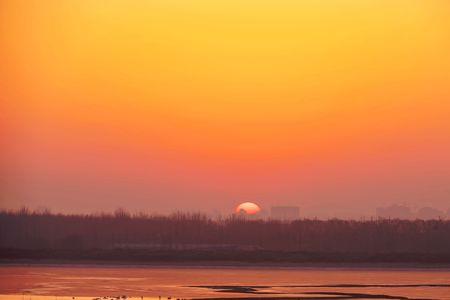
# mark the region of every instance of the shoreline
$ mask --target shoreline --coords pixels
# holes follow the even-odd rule
[[[392,270],[419,270],[424,271],[428,270],[450,272],[450,264],[442,263],[379,263],[375,262],[357,263],[345,262],[341,263],[311,262],[299,263],[254,262],[212,261],[196,261],[174,262],[139,262],[117,261],[78,260],[8,260],[0,259],[0,267],[70,267],[79,268],[83,267],[116,268],[189,268],[208,269],[225,268],[234,269],[232,268],[243,269],[302,269],[306,270],[311,269],[327,269],[331,270],[335,269],[344,270],[378,270],[382,271],[387,269]]]
[[[372,253],[360,252],[324,252],[281,250],[243,250],[191,249],[187,250],[177,249],[124,249],[120,248],[66,249],[22,249],[0,248],[0,263],[43,263],[75,264],[79,263],[86,264],[148,265],[187,265],[238,266],[323,266],[375,266],[387,267],[392,266],[407,267],[438,268],[442,266],[450,268],[450,252],[434,253],[420,253],[376,252]]]

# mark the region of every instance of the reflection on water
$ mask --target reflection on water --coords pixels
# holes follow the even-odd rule
[[[246,299],[250,298],[305,299],[435,299],[450,300],[450,270],[411,269],[407,270],[351,269],[254,268],[230,267],[140,267],[94,266],[29,266],[1,266],[0,274],[0,300],[17,300],[22,299],[47,300],[54,299],[65,300],[74,297],[79,300],[92,299],[96,297],[112,296],[125,296],[137,299],[173,300],[191,298],[233,298]]]

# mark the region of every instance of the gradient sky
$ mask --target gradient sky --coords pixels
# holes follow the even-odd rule
[[[303,215],[348,217],[372,214],[376,206],[403,203],[416,207],[429,205],[442,209],[450,208],[450,2],[445,0],[339,0],[335,1],[305,0],[256,0],[40,1],[1,0],[0,5],[0,144],[1,164],[0,207],[12,208],[24,205],[68,212],[109,211],[121,206],[134,210],[169,212],[176,210],[192,210],[232,212],[238,202],[253,201],[267,209],[272,205],[299,205]]]

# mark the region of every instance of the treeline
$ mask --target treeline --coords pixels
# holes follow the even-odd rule
[[[80,215],[53,214],[49,212],[31,212],[26,209],[16,211],[0,211],[0,247],[4,253],[14,253],[14,249],[31,250],[74,250],[138,250],[143,253],[147,251],[189,251],[206,250],[215,252],[246,251],[276,251],[312,253],[396,254],[405,253],[450,256],[450,221],[439,220],[417,221],[379,219],[375,220],[317,220],[305,219],[288,222],[269,220],[251,220],[235,216],[218,219],[211,219],[201,214],[177,213],[166,216],[139,214],[132,215],[123,210],[117,210],[114,214]]]

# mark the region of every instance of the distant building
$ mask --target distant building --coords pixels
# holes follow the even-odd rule
[[[377,215],[379,218],[386,219],[412,219],[415,217],[414,216],[410,208],[406,206],[402,205],[395,205],[397,204],[386,207],[381,207],[377,208]]]
[[[377,217],[384,219],[406,219],[410,220],[419,219],[424,220],[443,219],[447,218],[445,212],[431,207],[423,207],[418,210],[414,212],[407,206],[399,205],[392,205],[390,206],[377,208]]]
[[[299,219],[300,215],[300,211],[299,207],[295,206],[274,206],[272,207],[271,208],[271,217],[272,219],[283,220],[289,221]]]
[[[417,213],[417,218],[420,219],[424,220],[441,219],[445,219],[445,214],[444,212],[434,208],[430,207],[424,207],[420,209],[419,209]]]

